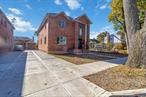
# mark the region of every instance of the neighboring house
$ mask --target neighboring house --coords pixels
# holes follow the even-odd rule
[[[97,39],[93,38],[95,39],[90,39],[90,46],[91,50],[92,48],[96,48],[98,44],[99,43]]]
[[[35,49],[35,46],[34,39],[31,39],[27,37],[14,37],[15,46],[16,45],[22,45],[23,46],[25,50],[31,50]]]
[[[2,11],[0,9],[0,52],[6,51],[10,51],[13,50],[14,46],[13,39],[13,32],[14,28],[10,21],[8,19]]]
[[[38,36],[38,49],[42,50],[46,52],[58,53],[62,53],[71,52],[69,51],[76,53],[81,52],[81,51],[89,49],[89,42],[90,26],[91,22],[87,16],[85,15],[80,16],[74,19],[68,16],[63,12],[59,12],[61,13],[48,13],[45,17],[40,26],[37,32],[36,32]]]

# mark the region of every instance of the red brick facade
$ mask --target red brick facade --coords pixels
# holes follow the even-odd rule
[[[65,16],[67,15],[63,12],[57,14],[55,13],[48,13],[44,19],[37,32],[38,36],[38,49],[48,52],[59,53],[65,53],[71,51],[78,51],[82,50],[90,48],[89,47],[89,40],[90,26],[91,22],[90,21],[86,15],[81,16],[75,19],[70,18],[72,17]],[[79,33],[81,32],[81,36],[78,35],[80,35]],[[80,37],[80,39],[78,38]]]
[[[13,50],[14,46],[13,37],[13,33],[14,27],[13,26],[4,14],[0,9],[0,52]]]

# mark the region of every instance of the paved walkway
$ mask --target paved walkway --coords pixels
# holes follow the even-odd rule
[[[112,94],[108,92],[99,87],[94,84],[83,78],[82,79],[83,76],[99,72],[99,71],[104,70],[111,67],[117,66],[117,62],[122,62],[127,59],[108,60],[110,61],[104,62],[102,61],[84,65],[80,65],[78,66],[68,62],[47,54],[40,51],[26,51],[24,52],[15,52],[10,55],[12,56],[7,55],[7,56],[2,55],[0,56],[0,60],[3,59],[0,62],[0,97],[21,97],[19,96],[28,97],[108,97]],[[15,56],[15,59],[10,58]],[[10,61],[6,61],[7,58]]]

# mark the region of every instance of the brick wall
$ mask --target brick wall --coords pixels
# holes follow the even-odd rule
[[[6,18],[4,14],[0,12],[0,52],[6,51],[13,50],[14,46],[13,37],[13,28],[9,22],[7,18],[7,16]]]
[[[79,22],[77,21],[71,20],[64,14],[58,14],[60,15],[53,16],[49,15],[45,21],[46,21],[45,23],[39,32],[38,39],[38,47],[41,51],[42,50],[46,52],[56,52],[54,53],[61,52],[66,52],[70,50],[78,49],[78,43],[79,27]],[[86,18],[82,17],[79,17],[80,21],[82,21],[83,25],[83,27],[82,40],[85,41],[85,23],[88,27],[87,36],[87,45],[85,48],[85,44],[86,43],[82,44],[83,49],[88,48],[89,48],[89,31],[90,31],[89,29],[90,25],[88,20]],[[67,38],[67,42],[66,45],[61,45],[57,44],[57,37],[59,36],[65,36]],[[66,24],[65,28],[63,28],[59,27],[59,21],[61,20],[65,21],[65,26]],[[46,43],[44,43],[45,39],[44,37],[46,37]]]
[[[49,39],[49,50],[54,50],[56,51],[73,49],[74,47],[74,30],[75,30],[74,26],[74,22],[69,20],[63,15],[60,15],[56,17],[50,17],[49,20],[51,24],[50,24],[49,28],[50,30],[48,35],[50,36]],[[65,36],[67,39],[67,44],[65,45],[58,45],[57,42],[57,37],[59,36]],[[58,23],[60,20],[64,20],[66,24],[66,27],[64,28],[60,28]]]

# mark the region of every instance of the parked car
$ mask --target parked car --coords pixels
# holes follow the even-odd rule
[[[24,49],[23,45],[16,45],[15,48],[16,51],[23,51]]]

